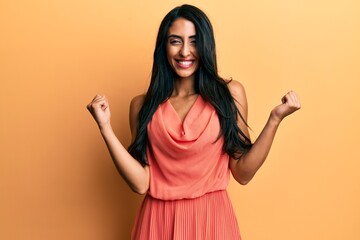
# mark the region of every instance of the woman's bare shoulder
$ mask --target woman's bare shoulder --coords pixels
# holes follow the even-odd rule
[[[242,83],[238,81],[232,79],[228,79],[224,81],[226,82],[232,96],[236,99],[242,96],[245,96],[245,89]]]
[[[145,94],[141,94],[139,95],[138,95],[132,98],[130,105],[130,110],[140,110],[144,102],[145,96]]]

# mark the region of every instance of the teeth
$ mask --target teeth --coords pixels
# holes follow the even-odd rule
[[[192,63],[192,61],[179,61],[180,64],[186,66],[190,66]]]

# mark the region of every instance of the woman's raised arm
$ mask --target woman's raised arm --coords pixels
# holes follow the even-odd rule
[[[111,115],[108,101],[105,96],[97,95],[87,106],[87,108],[93,116],[99,127],[100,131],[112,158],[120,174],[134,192],[141,194],[146,193],[149,187],[150,174],[148,166],[143,166],[135,159],[131,156],[115,135],[110,124],[110,119]],[[143,101],[143,96],[137,96],[131,101],[130,108],[130,120],[131,132],[134,138],[136,131],[136,125],[137,117]]]
[[[254,143],[250,150],[245,154],[243,154],[239,160],[230,159],[230,165],[231,171],[234,177],[239,183],[244,185],[248,183],[265,161],[270,149],[277,130],[280,123],[285,117],[300,109],[301,105],[298,97],[296,93],[291,91],[281,98],[282,103],[272,110],[267,122],[259,136]],[[239,82],[231,81],[228,85],[231,93],[240,112],[245,120],[247,122],[247,101],[245,91],[243,87]],[[238,123],[241,130],[249,137],[248,129],[245,123],[239,118]]]

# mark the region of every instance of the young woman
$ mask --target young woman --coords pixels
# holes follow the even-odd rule
[[[110,111],[108,101],[104,96],[97,95],[87,107],[95,119],[118,171],[134,192],[146,195],[137,217],[132,233],[132,239],[160,240],[165,239],[240,239],[238,224],[226,191],[231,172],[236,181],[244,185],[249,182],[266,159],[279,124],[287,116],[300,108],[300,102],[295,92],[290,91],[282,99],[282,103],[273,109],[263,130],[254,143],[250,140],[247,125],[247,101],[243,86],[238,81],[224,80],[218,75],[216,59],[214,35],[210,21],[200,9],[190,5],[183,5],[172,10],[165,16],[160,26],[157,38],[150,86],[146,94],[135,97],[130,104],[130,124],[133,140],[127,152],[112,130],[110,123]]]

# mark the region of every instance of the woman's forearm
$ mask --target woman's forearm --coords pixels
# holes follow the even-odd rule
[[[258,170],[262,165],[266,159],[269,152],[279,125],[282,120],[289,115],[300,109],[301,107],[300,101],[297,95],[294,91],[290,91],[285,95],[281,99],[282,103],[274,108],[271,112],[270,116],[266,124],[261,133],[251,148],[247,153],[243,154],[239,160],[230,159],[230,167],[233,175],[236,180],[241,184],[247,184],[251,180]],[[243,102],[247,102],[244,99]]]
[[[266,159],[270,150],[272,144],[277,130],[280,123],[281,122],[276,120],[270,116],[267,122],[262,131],[257,139],[254,143],[251,149],[238,160],[233,160],[232,158],[232,162],[235,166],[232,169],[234,178],[241,184],[247,184],[253,177],[258,170],[262,165]]]
[[[142,166],[137,160],[132,157],[118,139],[112,129],[110,124],[106,124],[105,126],[101,126],[100,131],[106,144],[110,154],[120,174],[128,184],[133,191],[142,194],[146,193],[149,187],[149,170],[147,166]]]

